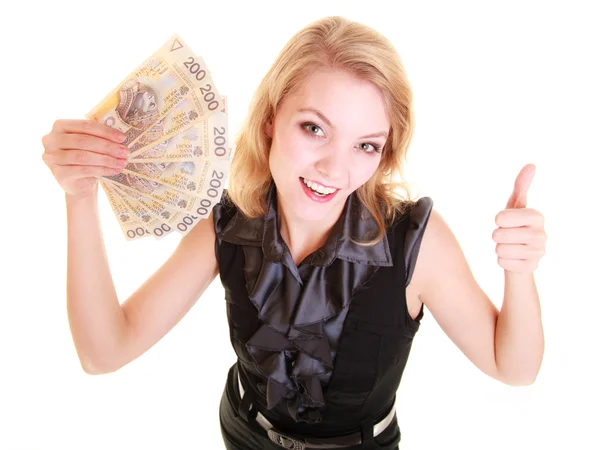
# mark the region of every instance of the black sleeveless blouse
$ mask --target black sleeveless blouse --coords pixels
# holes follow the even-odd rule
[[[385,415],[393,403],[414,337],[424,313],[422,308],[415,321],[410,317],[406,304],[405,288],[409,284],[423,234],[432,206],[431,198],[424,197],[411,204],[405,213],[389,226],[383,239],[374,246],[361,246],[351,241],[371,240],[377,233],[376,224],[355,193],[348,197],[342,213],[323,246],[308,256],[297,266],[279,232],[276,189],[273,183],[268,195],[268,211],[265,217],[249,219],[232,204],[225,189],[222,199],[213,209],[216,236],[215,251],[225,295],[231,343],[238,358],[237,365],[242,384],[250,393],[258,410],[281,431],[313,436],[337,435],[356,431],[366,419],[375,422]]]

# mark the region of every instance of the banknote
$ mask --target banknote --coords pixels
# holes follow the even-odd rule
[[[162,142],[186,130],[195,124],[206,119],[211,114],[203,114],[203,107],[197,99],[197,94],[194,90],[191,95],[186,96],[181,102],[174,107],[154,126],[142,133],[134,143],[128,146],[132,157],[143,152],[157,143]],[[221,110],[215,111],[220,112]]]
[[[222,108],[222,100],[203,59],[195,55],[179,36],[175,35],[170,39],[156,52],[129,75],[95,107],[85,116],[121,131],[127,135],[124,145],[129,146],[134,145],[140,136],[146,131],[146,142],[150,142],[151,137],[163,135],[163,120],[168,112],[185,99],[193,103],[198,116],[206,116]]]
[[[215,204],[220,200],[228,174],[231,158],[231,150],[228,134],[226,97],[220,95],[203,59],[193,53],[178,35],[174,35],[161,48],[142,63],[85,116],[89,119],[100,122],[124,132],[126,136],[124,144],[130,149],[129,162],[121,174],[97,177],[128,241],[151,235],[159,239],[175,231],[185,235],[202,219],[208,218]]]
[[[186,194],[197,196],[203,198],[207,197],[207,192],[217,193],[223,189],[229,170],[229,161],[225,160],[210,160],[177,162],[163,162],[143,163],[131,162],[125,166],[122,172],[125,175],[133,174],[140,178],[145,179],[147,183],[159,183],[172,188]],[[213,178],[213,174],[221,174],[221,178]]]
[[[158,241],[173,231],[172,227],[170,226],[165,218],[158,215],[137,197],[122,190],[122,186],[108,184],[106,188],[111,191],[116,202],[120,202],[121,208],[125,209],[133,216],[136,223],[128,224],[123,223],[121,227],[129,240],[137,239],[149,235],[153,235]]]
[[[220,111],[162,142],[156,143],[138,153],[131,153],[128,160],[133,163],[177,162],[190,161],[199,163],[203,160],[231,160],[231,150],[229,144],[227,115]]]
[[[107,183],[100,181],[110,205],[127,240],[133,240],[150,235],[150,233],[143,222],[137,218],[134,212],[122,201],[122,197]]]
[[[173,231],[172,223],[177,223],[178,217],[186,215],[185,213],[170,210],[151,198],[147,197],[136,191],[129,190],[125,185],[109,184],[110,188],[118,197],[121,202],[141,221],[148,232],[154,236],[158,241]]]
[[[215,204],[220,201],[224,187],[224,181],[227,177],[229,168],[226,164],[225,167],[214,169],[205,180],[204,195],[199,197],[183,193],[161,183],[148,180],[132,174],[120,174],[116,176],[102,179],[105,184],[112,184],[117,186],[128,195],[137,198],[157,215],[163,218],[171,227],[184,235],[200,220],[208,217]]]
[[[165,225],[159,229],[156,230],[152,230],[155,236],[162,236],[163,234],[167,234],[176,229],[179,222],[183,221],[185,216],[190,216],[190,214],[171,208],[149,196],[124,185],[114,184],[114,188],[123,195],[133,200],[141,205],[155,216],[161,218]],[[192,202],[196,202],[198,200],[195,196]]]
[[[195,196],[183,193],[161,183],[142,178],[132,173],[121,173],[116,175],[107,177],[102,177],[101,181],[110,184],[114,184],[126,187],[158,202],[163,204],[173,210],[176,210],[187,214],[193,212]]]
[[[148,196],[131,188],[121,185],[114,184],[114,188],[128,198],[133,199],[143,207],[162,219],[165,225],[159,228],[150,230],[156,237],[161,237],[173,231],[177,231],[184,236],[195,226],[198,221],[207,218],[210,213],[210,208],[214,203],[207,199],[203,199],[196,197],[192,200],[193,204],[193,212],[189,214],[170,208]]]
[[[222,108],[209,115],[204,115],[199,112],[197,104],[190,95],[190,98],[185,98],[169,112],[165,116],[160,123],[161,132],[157,136],[153,129],[150,129],[140,135],[137,141],[128,147],[131,153],[128,157],[133,158],[147,151],[157,144],[164,142],[177,135],[185,132],[191,127],[198,123],[205,122],[214,114],[219,115],[216,125],[227,128],[226,101],[225,97],[222,98]]]
[[[171,210],[182,212],[186,214],[198,215],[204,217],[208,215],[209,211],[220,198],[222,193],[221,188],[207,190],[207,196],[202,198],[180,192],[168,186],[139,177],[134,174],[122,174],[102,179],[103,182],[128,188],[127,191],[134,191],[144,196],[163,204]],[[221,181],[227,175],[223,173],[215,171],[211,176],[210,184],[215,185],[222,185]]]

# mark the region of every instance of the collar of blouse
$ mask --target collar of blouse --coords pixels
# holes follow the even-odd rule
[[[328,266],[337,258],[351,262],[375,266],[393,266],[388,240],[386,233],[377,244],[370,246],[357,245],[354,241],[364,241],[375,237],[378,231],[377,226],[369,212],[360,201],[354,191],[347,199],[343,211],[323,246],[306,257],[300,264],[324,267]],[[297,269],[288,248],[279,231],[279,222],[276,198],[276,188],[273,183],[268,194],[268,210],[265,216],[249,219],[238,211],[219,235],[222,240],[240,245],[261,246],[266,259],[284,264],[293,272]]]

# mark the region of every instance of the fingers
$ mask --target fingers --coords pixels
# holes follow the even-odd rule
[[[121,144],[127,138],[124,134],[103,124],[88,120],[57,120],[54,124],[52,130],[41,139],[44,147],[42,158],[64,191],[72,195],[90,192],[97,183],[97,177],[118,175],[128,162],[124,159],[129,155],[129,150]]]
[[[106,126],[92,121],[74,120],[59,120],[54,123],[53,131],[42,138],[42,142],[45,148],[43,159],[47,165],[55,164],[59,165],[104,166],[110,168],[123,168],[125,164],[124,160],[129,154],[129,149],[114,140],[120,141],[121,133]],[[95,135],[84,133],[96,133]]]
[[[89,120],[73,120],[59,119],[54,123],[52,132],[70,134],[83,134],[95,136],[113,141],[113,142],[120,143],[124,141],[126,137],[123,133],[104,124]]]

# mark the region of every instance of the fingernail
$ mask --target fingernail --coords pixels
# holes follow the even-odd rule
[[[115,136],[118,141],[119,142],[123,142],[126,138],[127,137],[124,133],[120,132],[116,132],[115,135]]]
[[[120,150],[120,155],[125,157],[129,156],[130,152],[128,148],[126,147],[121,147]]]

